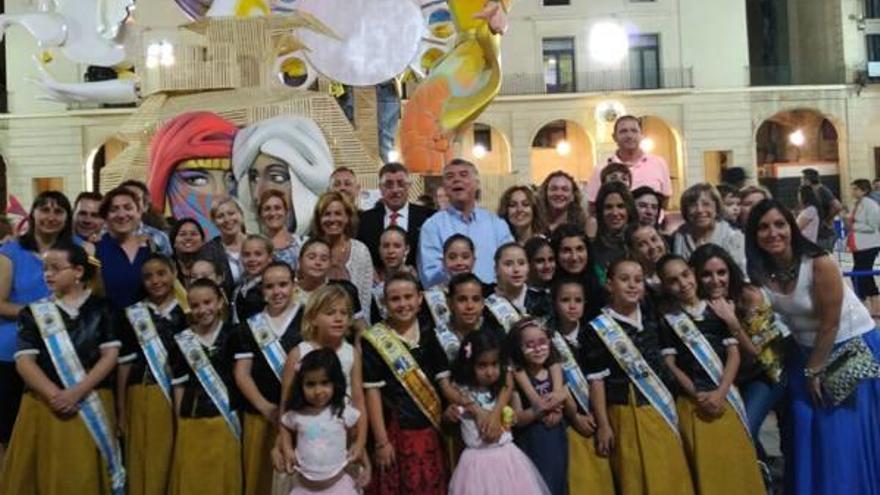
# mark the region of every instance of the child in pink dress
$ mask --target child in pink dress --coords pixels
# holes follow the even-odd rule
[[[296,445],[295,451],[297,479],[290,495],[352,495],[358,493],[353,478],[345,471],[349,464],[348,447],[356,435],[356,425],[360,414],[358,410],[347,404],[345,399],[346,381],[340,362],[333,349],[325,348],[312,351],[300,361],[300,368],[294,380],[288,410],[281,419],[282,425],[295,433]]]
[[[466,447],[461,456],[449,485],[449,495],[479,494],[484,495],[528,495],[551,494],[535,466],[529,459],[513,442],[513,436],[506,430],[497,441],[489,443],[482,439],[475,418],[469,413],[464,413],[461,420],[461,435]],[[455,374],[455,381],[465,394],[469,394],[480,408],[490,412],[495,406],[501,389],[511,381],[503,364],[506,360],[501,343],[495,335],[489,332],[473,332],[464,339],[457,361],[458,365]]]

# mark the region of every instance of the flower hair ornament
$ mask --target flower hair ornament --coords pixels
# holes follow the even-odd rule
[[[463,347],[465,360],[466,359],[471,359],[472,353],[472,343],[469,342]]]

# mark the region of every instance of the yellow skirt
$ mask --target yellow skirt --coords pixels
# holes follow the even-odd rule
[[[721,417],[714,419],[707,419],[701,416],[694,401],[686,397],[681,397],[676,400],[682,438],[698,492],[703,495],[717,495],[751,493],[763,493],[765,489],[759,469],[755,448],[742,423],[734,411],[728,405]]]
[[[610,459],[618,491],[622,494],[692,495],[694,491],[692,480],[681,442],[659,413],[650,405],[636,406],[634,398],[629,405],[612,405],[608,407],[608,416],[613,430],[615,443]]]
[[[598,455],[595,449],[595,442],[593,437],[586,438],[579,434],[574,428],[568,427],[567,434],[569,459],[568,464],[568,474],[569,494],[615,495],[613,476],[609,460]]]
[[[207,418],[178,418],[178,426],[175,441],[169,492],[172,495],[240,495],[242,488],[241,457],[241,448],[222,416]]]
[[[0,482],[0,493],[22,495],[66,495],[74,493],[103,495],[111,493],[109,472],[107,466],[85,424],[78,414],[65,418],[57,417],[49,406],[32,392],[26,392],[23,398],[4,461],[3,476]],[[110,422],[110,432],[116,432],[113,394],[108,390],[99,390],[98,393]]]
[[[173,448],[173,413],[171,405],[157,384],[148,385],[136,384],[128,387],[126,399],[126,466],[128,477],[128,495],[166,495]]]
[[[244,413],[242,446],[244,477],[244,495],[264,495],[270,493],[273,485],[273,468],[271,453],[276,438],[277,428],[260,414]]]

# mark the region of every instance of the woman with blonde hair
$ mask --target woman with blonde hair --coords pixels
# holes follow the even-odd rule
[[[546,226],[541,208],[531,187],[524,185],[517,185],[507,189],[500,198],[497,213],[500,217],[506,221],[517,242],[522,245],[530,239],[544,233]]]
[[[372,259],[368,249],[363,243],[354,238],[357,232],[358,222],[357,210],[344,194],[331,190],[320,197],[316,206],[312,220],[311,235],[327,242],[331,249],[331,265],[328,275],[330,279],[348,280],[357,288],[360,308],[369,308],[373,276],[373,268]]]
[[[298,255],[302,244],[299,236],[290,232],[286,227],[287,219],[290,213],[289,201],[282,191],[275,189],[268,189],[261,194],[257,206],[257,210],[261,231],[270,239],[273,246],[273,253],[274,259],[287,263],[292,269],[296,270]]]
[[[222,269],[223,288],[227,299],[231,301],[233,289],[242,279],[244,272],[241,256],[242,246],[246,237],[244,226],[244,210],[239,202],[235,198],[229,197],[223,197],[214,203],[210,210],[211,220],[220,231],[220,235],[205,243],[199,254],[199,258],[213,261]]]

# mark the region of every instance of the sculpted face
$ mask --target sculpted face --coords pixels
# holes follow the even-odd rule
[[[287,198],[291,198],[291,176],[288,164],[279,159],[263,153],[260,153],[248,171],[248,186],[250,189],[251,198],[260,198],[264,192],[271,189],[278,190],[284,193]]]
[[[169,179],[166,194],[170,208],[175,218],[193,217],[208,231],[208,237],[213,237],[219,233],[210,220],[210,212],[213,202],[223,197],[235,195],[235,184],[230,167],[230,161],[227,157],[213,159],[198,159],[186,160],[178,165]]]

